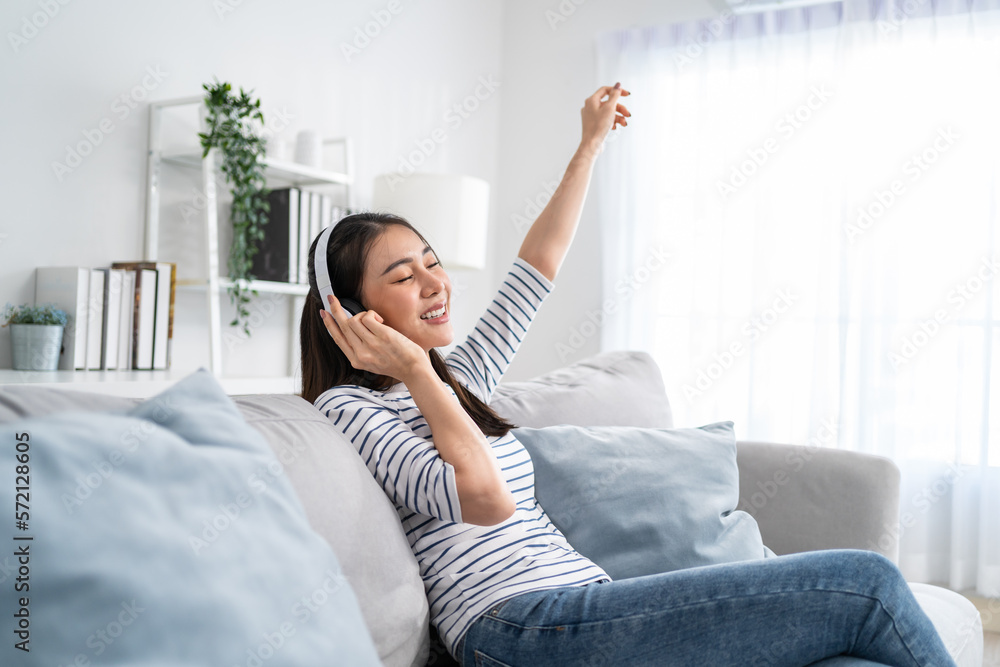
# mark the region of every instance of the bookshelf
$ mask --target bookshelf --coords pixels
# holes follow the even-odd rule
[[[160,239],[161,194],[165,173],[162,165],[167,164],[201,171],[201,184],[206,203],[200,216],[207,260],[204,268],[207,278],[194,278],[177,274],[177,290],[204,291],[208,328],[209,371],[220,380],[226,379],[222,362],[222,334],[225,323],[221,322],[220,295],[232,285],[231,279],[220,275],[219,234],[219,184],[225,182],[219,177],[217,153],[213,148],[203,159],[200,150],[186,151],[164,150],[164,112],[179,107],[197,107],[201,131],[206,131],[206,109],[201,96],[150,102],[144,256],[146,261],[156,261],[160,254]],[[343,206],[352,207],[353,153],[350,137],[325,139],[324,146],[334,145],[342,150],[344,172],[329,171],[286,161],[264,158],[266,187],[343,186]],[[297,328],[308,284],[254,281],[243,285],[262,293],[286,295],[292,300],[288,325],[289,339],[286,378],[262,378],[284,386],[293,380],[298,362]]]

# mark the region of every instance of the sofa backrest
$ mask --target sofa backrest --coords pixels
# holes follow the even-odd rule
[[[660,371],[654,359],[647,352],[626,350],[600,353],[526,381],[499,383],[490,405],[498,414],[520,426],[536,428],[560,424],[571,424],[579,426],[631,426],[655,428],[673,428],[673,417]]]

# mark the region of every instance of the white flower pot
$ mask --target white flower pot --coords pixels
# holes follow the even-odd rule
[[[12,348],[12,365],[14,370],[30,370],[57,371],[61,352],[64,326],[58,325],[21,324],[10,324]]]

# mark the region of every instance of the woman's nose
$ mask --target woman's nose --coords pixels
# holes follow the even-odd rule
[[[427,277],[425,284],[425,293],[428,295],[443,292],[445,288],[445,281],[432,275]]]

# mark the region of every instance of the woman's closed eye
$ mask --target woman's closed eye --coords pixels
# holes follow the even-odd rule
[[[397,283],[401,283],[413,277],[414,276],[410,275],[402,279],[395,281]],[[436,262],[426,267],[430,269],[440,264],[440,262]]]

